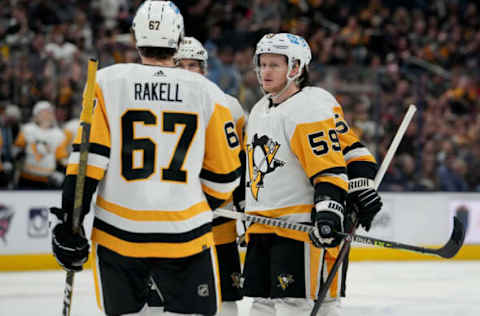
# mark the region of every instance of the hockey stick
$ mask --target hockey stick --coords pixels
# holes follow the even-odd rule
[[[423,247],[375,238],[361,235],[344,233],[338,233],[348,240],[359,243],[372,246],[386,248],[404,250],[420,253],[436,255],[447,259],[455,256],[463,244],[465,233],[463,226],[457,217],[454,217],[453,228],[450,238],[441,248],[433,248]],[[216,209],[215,213],[221,216],[248,222],[253,222],[271,226],[279,227],[308,233],[314,230],[314,226],[278,219],[255,215],[251,215],[222,209]]]
[[[89,146],[90,130],[93,113],[94,99],[94,91],[96,79],[96,74],[98,63],[95,59],[89,59],[88,66],[87,81],[83,97],[81,117],[80,117],[82,129],[79,164],[75,190],[74,207],[72,217],[72,231],[74,234],[78,234],[80,230],[80,219],[83,205],[83,196]],[[62,316],[70,316],[73,291],[74,275],[75,271],[67,271],[65,283],[63,306],[62,312]]]
[[[332,267],[325,282],[321,285],[310,316],[316,316],[324,300],[336,274],[341,264],[346,256],[349,252],[351,243],[355,230],[358,225],[358,218],[354,220],[354,224],[350,234],[350,238],[344,239],[342,246]],[[412,119],[416,111],[416,106],[411,103],[396,133],[381,165],[375,177],[374,185],[376,190],[377,190],[390,163]]]

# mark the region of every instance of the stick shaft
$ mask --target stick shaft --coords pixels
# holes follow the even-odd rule
[[[382,180],[399,145],[416,111],[416,105],[411,104],[408,109],[400,125],[396,134],[393,139],[391,144],[380,167],[375,177],[375,189],[377,190]]]
[[[93,59],[89,59],[88,66],[87,81],[83,97],[82,108],[82,112],[80,117],[82,129],[80,149],[80,154],[78,171],[76,181],[74,203],[74,207],[72,215],[72,231],[74,234],[78,234],[80,229],[80,220],[82,212],[84,187],[86,173],[89,145],[90,129],[93,113],[94,93],[96,78],[96,73],[98,65],[97,61]],[[73,292],[74,278],[74,271],[67,271],[66,275],[65,284],[62,316],[70,316]]]
[[[79,167],[76,179],[74,206],[72,217],[72,230],[74,234],[78,233],[80,225],[80,218],[82,213],[84,185],[87,165],[88,152],[89,146],[90,128],[93,114],[94,96],[96,77],[96,73],[98,64],[96,60],[90,59],[88,65],[87,81],[83,97],[83,104],[80,118],[81,122],[82,130],[80,149]]]

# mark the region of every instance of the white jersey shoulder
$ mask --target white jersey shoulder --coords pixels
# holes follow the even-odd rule
[[[71,119],[63,125],[63,128],[74,134],[77,132],[78,128],[80,125],[80,120],[78,119]]]
[[[231,112],[233,118],[235,122],[237,122],[242,118],[246,119],[245,118],[245,112],[243,108],[239,102],[238,99],[228,94],[225,94],[227,101],[227,105]]]
[[[280,112],[282,112],[289,120],[298,124],[307,123],[333,118],[333,109],[338,106],[338,103],[332,94],[322,88],[314,87],[306,87],[278,106]]]
[[[36,139],[44,139],[49,141],[47,142],[57,145],[57,146],[64,140],[65,136],[61,129],[56,126],[46,129],[40,128],[35,122],[31,122],[26,124],[21,128],[27,140],[33,141]]]
[[[143,86],[139,84],[133,89],[128,89],[130,99],[141,101],[157,100],[160,101],[183,101],[178,94],[178,90],[179,84],[188,88],[183,90],[191,94],[185,98],[191,97],[197,102],[194,104],[205,103],[205,98],[211,99],[212,106],[219,104],[226,107],[227,100],[222,90],[214,83],[199,74],[188,71],[180,68],[155,66],[129,63],[117,64],[99,70],[97,74],[97,81],[105,94],[104,88],[115,86],[114,89],[107,90],[113,94],[118,93],[118,89],[122,86],[119,82],[147,82],[158,81],[158,85],[155,83],[149,83]],[[178,84],[173,86],[168,84],[167,82]]]

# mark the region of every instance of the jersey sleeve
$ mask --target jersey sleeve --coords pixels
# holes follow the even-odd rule
[[[231,196],[234,189],[238,186],[240,178],[240,167],[239,156],[240,144],[235,125],[230,110],[226,107],[217,103],[215,105],[206,129],[204,161],[200,175],[203,190],[207,197],[222,201],[228,200]]]
[[[99,181],[103,178],[109,163],[111,142],[110,141],[110,130],[104,100],[100,86],[97,84],[95,88],[95,106],[91,124],[88,155],[83,197],[82,208],[81,221],[83,221],[83,217],[89,212],[91,201]],[[83,126],[80,125],[75,139],[72,145],[72,152],[70,155],[67,167],[66,175],[62,193],[62,209],[69,214],[73,212],[76,183],[76,179],[78,174],[79,166],[80,150],[81,138]]]
[[[244,130],[246,122],[246,117],[245,112],[243,108],[237,99],[233,97],[231,97],[232,101],[232,115],[235,121],[236,127],[236,131],[240,141],[240,143],[243,148],[244,138]]]
[[[74,135],[72,131],[66,128],[63,129],[63,130],[65,134],[67,139],[67,143],[70,144],[73,142],[74,138],[75,135]]]
[[[325,120],[296,124],[293,134],[290,139],[290,144],[292,151],[296,156],[303,168],[312,185],[317,192],[317,187],[322,187],[323,193],[342,201],[348,188],[348,179],[346,173],[346,165],[343,157],[341,144],[336,131],[334,118],[332,117]]]
[[[87,163],[86,176],[98,180],[102,179],[107,168],[110,156],[110,149],[111,145],[110,140],[110,130],[103,97],[100,86],[97,83],[95,90],[95,95],[96,101],[91,126],[89,143],[89,150]],[[80,154],[80,145],[83,126],[80,126],[72,146],[72,152],[70,156],[67,168],[67,175],[77,175],[78,171]]]
[[[347,167],[347,174],[350,179],[354,178],[363,177],[374,179],[377,169],[377,164],[375,158],[368,149],[360,142],[359,138],[349,126],[344,117],[342,107],[338,106],[334,108],[335,124],[338,136],[342,145],[343,153]]]
[[[25,133],[23,127],[18,134],[15,140],[14,145],[15,146],[21,148],[25,148],[26,144]]]
[[[68,157],[68,145],[69,143],[67,134],[64,132],[62,132],[63,137],[61,142],[57,148],[56,147],[55,157],[56,155],[56,160],[60,160],[64,159]]]
[[[243,148],[244,140],[244,131],[246,120],[245,114],[244,116],[243,114],[235,123],[236,123],[236,131],[239,138],[240,143],[242,148]]]

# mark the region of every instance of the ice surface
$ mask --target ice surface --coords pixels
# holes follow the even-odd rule
[[[480,261],[446,261],[410,262],[353,262],[349,270],[347,298],[343,302],[344,316],[378,316],[382,315],[395,316],[480,316]],[[49,316],[57,316],[61,314],[65,273],[61,271],[45,271],[41,272],[0,272],[0,316],[30,316],[34,315]],[[86,271],[76,274],[75,279],[73,303],[71,316],[95,316],[104,315],[97,310],[91,271]],[[249,298],[240,303],[241,316],[248,315]]]

